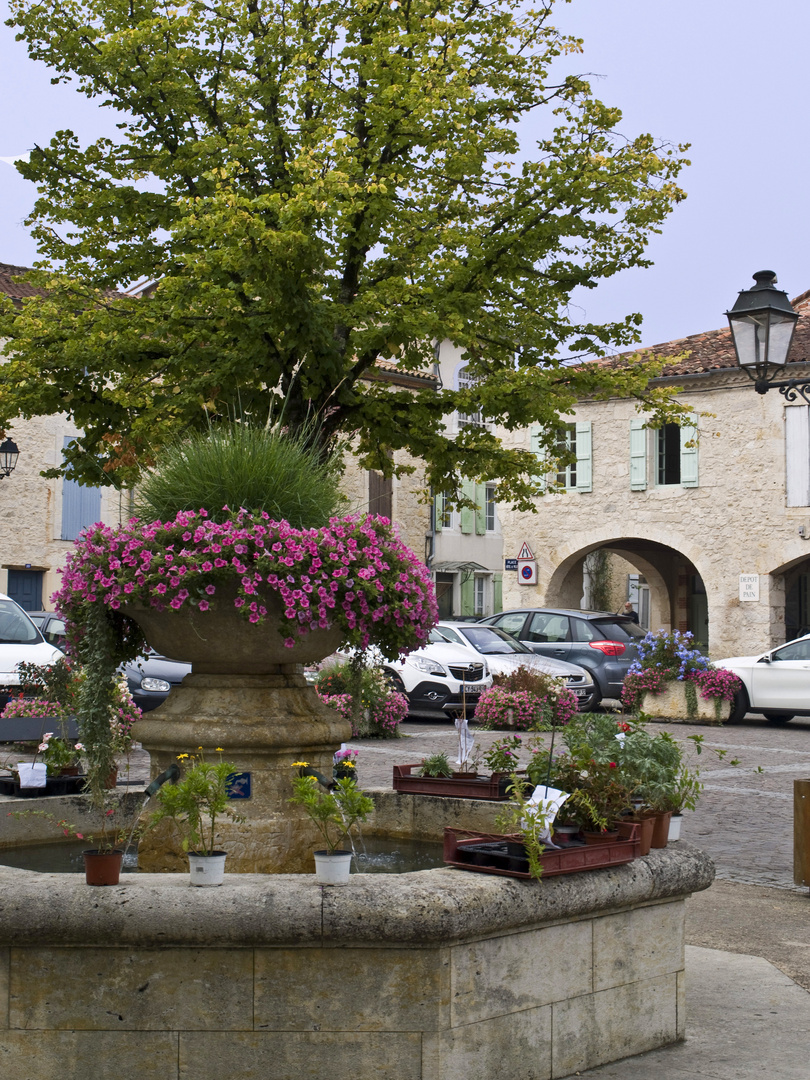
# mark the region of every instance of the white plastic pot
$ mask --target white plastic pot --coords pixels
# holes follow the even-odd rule
[[[348,884],[350,873],[352,855],[351,851],[337,851],[331,852],[324,850],[318,850],[314,852],[317,883],[324,885],[339,886]]]
[[[209,855],[194,853],[188,853],[191,883],[192,886],[220,886],[224,880],[226,852],[215,852]]]
[[[673,814],[670,820],[668,838],[668,842],[680,840],[681,826],[683,819],[683,815],[679,814]]]
[[[45,788],[47,781],[47,765],[44,763],[39,763],[19,762],[17,766],[21,788]]]

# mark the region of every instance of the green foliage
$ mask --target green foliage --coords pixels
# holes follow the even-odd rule
[[[243,820],[228,799],[228,783],[237,766],[220,758],[216,763],[205,761],[203,753],[191,757],[187,754],[177,755],[182,764],[191,761],[191,766],[185,768],[180,780],[175,784],[167,783],[160,788],[156,796],[158,804],[148,820],[151,827],[166,819],[173,821],[181,833],[183,851],[210,856],[216,848],[216,827],[218,818],[225,817],[236,822]]]
[[[612,590],[613,586],[612,569],[608,552],[603,549],[598,549],[589,553],[585,560],[585,568],[589,576],[590,584],[589,590],[590,606],[593,611],[607,611],[612,609]]]
[[[162,442],[235,412],[262,419],[275,399],[284,401],[284,422],[296,430],[314,417],[322,446],[350,435],[364,465],[391,475],[391,451],[405,450],[427,464],[426,489],[455,493],[458,476],[499,478],[499,500],[532,509],[537,488],[535,455],[503,444],[489,427],[470,427],[451,437],[443,421],[455,410],[476,411],[511,430],[539,424],[543,447],[553,455],[560,419],[581,396],[642,398],[653,425],[681,414],[668,389],[647,387],[659,364],[564,365],[572,354],[604,355],[639,341],[640,316],[634,312],[602,325],[577,320],[572,294],[628,267],[648,265],[645,246],[683,194],[676,184],[685,149],[621,132],[621,112],[596,100],[583,77],[561,71],[561,56],[579,53],[582,44],[555,28],[551,0],[534,10],[514,0],[471,6],[462,0],[419,0],[381,5],[235,0],[226,5],[121,4],[118,0],[10,0],[10,24],[35,58],[116,113],[117,133],[85,146],[71,130],[64,129],[17,167],[40,191],[29,221],[42,256],[32,280],[49,292],[4,305],[0,328],[10,357],[0,370],[0,428],[19,416],[65,413],[82,433],[66,452],[75,477],[94,483],[131,484]],[[456,344],[478,382],[470,388],[396,387],[384,377],[368,378],[379,360],[395,360],[404,372],[432,373],[436,340]],[[535,148],[519,146],[518,124],[538,113],[543,134]],[[155,283],[142,298],[111,291],[146,278]]]
[[[206,508],[212,520],[223,522],[231,516],[230,512],[243,508],[251,513],[266,512],[272,520],[289,522],[294,528],[314,528],[326,525],[331,517],[347,511],[346,501],[339,492],[340,458],[336,455],[323,455],[312,444],[306,428],[295,434],[276,427],[258,427],[245,422],[216,425],[203,432],[194,432],[164,447],[158,455],[156,467],[144,475],[137,489],[136,515],[144,520],[173,520],[180,511]]]
[[[450,777],[453,773],[446,753],[437,753],[423,758],[420,765],[419,775],[427,777]]]
[[[20,691],[27,696],[43,697],[53,704],[58,704],[64,713],[68,714],[75,709],[75,699],[78,687],[78,680],[69,660],[65,657],[61,657],[53,663],[42,665],[29,662],[21,662],[17,666],[20,682]]]
[[[360,822],[365,821],[374,808],[373,800],[358,790],[356,780],[348,778],[337,779],[332,790],[326,791],[320,786],[316,777],[311,775],[293,777],[294,796],[289,800],[291,804],[301,806],[315,825],[323,839],[329,852],[333,852],[350,838],[352,830]]]
[[[542,866],[540,858],[545,848],[543,839],[547,832],[550,824],[547,803],[541,801],[537,803],[529,802],[522,779],[514,775],[507,791],[511,800],[496,815],[496,826],[508,834],[518,833],[523,841],[529,865],[529,874],[536,879],[540,879],[542,875]]]

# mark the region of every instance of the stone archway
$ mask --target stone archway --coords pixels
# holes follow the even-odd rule
[[[591,551],[602,549],[621,558],[643,576],[650,593],[650,629],[691,630],[699,640],[711,641],[711,630],[707,626],[709,609],[712,603],[711,583],[704,581],[699,568],[688,553],[660,541],[642,537],[606,537],[566,553],[549,574],[543,602],[544,606],[579,607],[583,590],[582,583],[584,560]],[[700,597],[700,603],[695,602],[695,596]]]

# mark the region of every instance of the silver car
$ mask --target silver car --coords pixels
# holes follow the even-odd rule
[[[448,640],[465,646],[485,660],[493,674],[507,674],[521,666],[564,679],[567,686],[578,698],[580,711],[587,710],[598,697],[598,690],[591,675],[580,666],[537,654],[500,629],[478,623],[440,622],[437,629]]]

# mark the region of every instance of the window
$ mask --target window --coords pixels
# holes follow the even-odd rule
[[[84,529],[98,522],[101,515],[101,488],[83,485],[67,476],[63,479],[62,494],[62,513],[61,540],[75,540]],[[62,444],[65,448],[73,440],[73,436],[66,436]]]
[[[576,424],[570,423],[559,429],[556,442],[557,454],[576,453]],[[574,462],[565,466],[561,467],[556,474],[556,483],[568,489],[577,489],[577,464],[575,460]]]
[[[555,444],[558,452],[571,450],[576,453],[576,461],[555,473],[556,483],[565,486],[567,490],[575,490],[579,492],[592,492],[592,426],[590,421],[579,421],[560,428]],[[530,448],[540,464],[544,474],[535,478],[540,487],[544,487],[548,475],[547,454],[542,444],[542,430],[536,426],[530,430]]]
[[[786,490],[787,506],[810,506],[810,423],[808,405],[785,407],[785,414]]]
[[[487,580],[484,576],[479,575],[475,577],[474,612],[475,616],[483,616],[486,612],[486,591]]]
[[[485,520],[487,532],[495,532],[497,528],[497,519],[495,493],[495,485],[486,485],[485,494]]]
[[[656,486],[698,487],[698,433],[695,425],[667,424],[651,433],[647,431],[644,419],[632,419],[630,425],[630,490],[645,490],[648,482],[647,468],[648,442],[652,438],[654,454],[654,474]]]
[[[448,497],[444,493],[440,493],[436,496],[435,503],[435,519],[437,531],[446,530],[452,530],[454,527],[454,513]]]
[[[569,620],[567,616],[551,613],[536,613],[532,618],[527,636],[527,640],[534,643],[554,643],[571,641]]]
[[[459,428],[468,427],[484,427],[485,423],[482,412],[479,408],[471,412],[467,413],[458,412],[458,424]],[[466,365],[458,369],[457,378],[458,390],[466,390],[474,388],[478,381],[476,377],[469,373]]]

